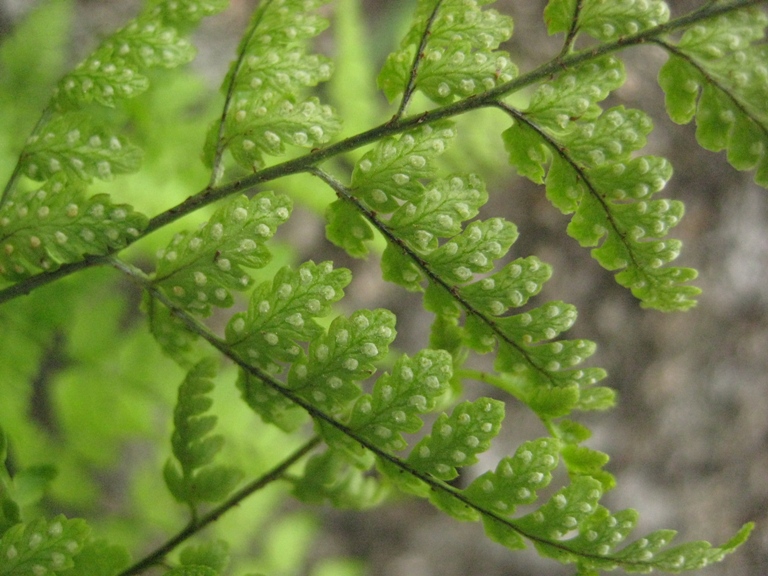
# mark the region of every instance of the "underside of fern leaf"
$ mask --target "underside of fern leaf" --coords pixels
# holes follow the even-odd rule
[[[425,500],[456,520],[482,523],[489,538],[512,550],[533,546],[541,556],[574,565],[583,576],[614,570],[683,572],[719,561],[748,539],[751,522],[719,548],[700,541],[673,545],[674,530],[658,530],[631,541],[639,516],[633,509],[611,512],[600,501],[616,484],[607,455],[585,444],[592,432],[577,420],[581,412],[607,410],[617,401],[602,368],[587,365],[597,346],[587,339],[562,337],[577,322],[577,307],[562,300],[538,300],[554,270],[535,254],[517,254],[518,227],[500,214],[487,214],[496,183],[451,161],[473,128],[461,118],[487,108],[499,114],[495,125],[510,165],[570,220],[565,231],[644,306],[663,311],[683,311],[696,305],[695,269],[670,265],[681,253],[681,242],[666,236],[685,214],[682,202],[657,196],[673,177],[669,160],[643,152],[654,125],[647,113],[615,102],[627,75],[619,52],[650,42],[669,54],[657,77],[674,123],[697,122],[696,139],[706,150],[725,151],[733,168],[755,171],[755,182],[768,187],[768,81],[764,1],[713,1],[685,17],[672,20],[664,1],[549,0],[543,14],[548,33],[564,35],[562,51],[549,62],[526,73],[503,48],[513,34],[513,19],[490,6],[494,0],[419,0],[402,42],[385,60],[376,82],[393,107],[386,122],[341,139],[342,118],[331,103],[349,87],[323,88],[335,70],[317,38],[330,24],[328,2],[320,0],[263,0],[257,4],[222,84],[223,105],[200,140],[207,181],[203,189],[151,219],[129,204],[88,189],[140,170],[144,153],[132,140],[127,101],[145,98],[158,72],[187,64],[196,53],[187,36],[200,20],[225,8],[223,0],[148,0],[139,15],[104,41],[56,86],[49,103],[25,144],[0,199],[0,275],[6,283],[0,303],[83,268],[107,264],[138,285],[152,343],[186,371],[172,410],[171,455],[161,472],[171,496],[191,511],[189,525],[130,569],[124,549],[93,538],[83,520],[22,518],[13,477],[0,468],[0,555],[11,563],[0,574],[94,573],[127,576],[164,562],[168,574],[217,576],[229,562],[229,546],[219,540],[185,547],[174,561],[167,558],[178,545],[270,483],[285,479],[301,501],[359,509],[380,505],[396,490]],[[295,203],[313,204],[284,181],[296,176],[314,192],[334,194],[322,209],[327,240],[353,258],[379,259],[382,278],[399,290],[418,293],[432,322],[428,346],[401,351],[396,315],[386,308],[347,309],[354,273],[329,260],[288,263],[278,248]],[[243,474],[237,466],[214,463],[224,445],[212,398],[226,376],[250,416],[302,446],[235,493]],[[545,436],[521,442],[513,452],[488,465],[493,440],[514,426],[504,422],[507,401],[519,404],[540,420]],[[175,233],[141,253],[145,236],[170,226]],[[213,204],[196,228],[175,221]],[[492,386],[490,396],[467,392],[470,379]],[[470,366],[482,354],[491,357],[480,371]],[[0,432],[0,457],[7,459],[7,438]],[[228,370],[210,357],[212,351],[225,359]]]

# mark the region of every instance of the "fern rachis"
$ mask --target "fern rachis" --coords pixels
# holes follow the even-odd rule
[[[123,135],[132,102],[150,90],[158,69],[168,72],[195,57],[188,35],[201,19],[224,9],[224,1],[148,0],[143,10],[62,79],[18,157],[0,200],[0,302],[8,306],[9,323],[24,325],[20,297],[92,267],[108,265],[141,289],[148,328],[158,348],[186,372],[174,403],[171,448],[162,474],[172,497],[190,509],[190,525],[147,556],[131,563],[124,547],[91,537],[84,521],[36,516],[18,498],[25,474],[0,474],[0,553],[10,562],[3,573],[69,573],[136,574],[158,563],[218,517],[277,480],[287,480],[300,500],[360,508],[377,505],[394,489],[423,498],[457,520],[482,521],[488,537],[513,550],[532,543],[541,555],[574,565],[585,575],[620,568],[628,572],[693,570],[719,560],[747,540],[751,523],[720,548],[699,542],[670,546],[675,532],[663,529],[627,543],[639,519],[633,510],[610,513],[599,500],[617,481],[605,468],[608,456],[585,445],[591,431],[574,420],[576,412],[606,410],[616,401],[603,369],[584,365],[596,346],[586,339],[559,339],[576,321],[576,307],[563,301],[537,302],[553,269],[534,255],[509,256],[519,232],[505,217],[478,218],[492,191],[477,173],[452,171],[445,160],[469,130],[460,118],[489,107],[502,113],[501,135],[509,161],[519,174],[542,186],[549,201],[571,219],[566,231],[645,306],[664,311],[686,310],[696,304],[695,270],[669,265],[680,254],[680,241],[665,238],[684,214],[681,201],[656,198],[672,175],[668,160],[641,153],[653,123],[644,111],[600,104],[626,81],[621,52],[651,42],[670,54],[658,77],[671,119],[682,124],[696,118],[698,143],[710,150],[725,150],[733,167],[755,171],[755,182],[768,185],[768,87],[764,63],[765,1],[717,1],[673,20],[664,1],[607,3],[596,0],[550,0],[543,14],[549,34],[565,34],[560,54],[527,73],[502,48],[513,32],[513,19],[479,1],[420,0],[400,46],[385,61],[377,83],[394,108],[380,125],[340,138],[343,120],[318,87],[333,77],[333,60],[316,52],[315,39],[330,25],[321,0],[262,0],[255,10],[222,86],[223,106],[210,125],[202,150],[209,183],[173,207],[147,217],[136,207],[88,189],[140,168],[142,150]],[[280,247],[273,237],[304,197],[284,182],[297,175],[332,191],[336,198],[325,207],[327,239],[357,259],[379,249],[383,279],[423,296],[423,307],[435,316],[429,346],[410,354],[395,352],[396,318],[388,309],[340,312],[352,273],[327,261],[269,267]],[[299,446],[241,488],[242,469],[213,461],[226,451],[210,397],[227,377],[267,431],[283,432]],[[501,433],[505,406],[499,399],[466,397],[464,382],[475,377],[509,394],[542,421],[547,437],[527,441],[463,488],[450,483]],[[167,575],[223,574],[228,560],[228,545],[215,541],[185,547]],[[487,374],[465,366],[471,355],[491,355],[493,368]],[[539,501],[558,467],[568,474],[568,483]],[[213,204],[196,230],[177,221]],[[151,233],[172,229],[176,233],[161,246]],[[434,414],[432,429],[418,440],[413,437]],[[12,420],[7,433],[15,442],[19,426]],[[6,437],[0,433],[0,456],[6,457]],[[238,375],[211,358],[226,358]],[[516,514],[519,505],[536,506],[530,513]]]

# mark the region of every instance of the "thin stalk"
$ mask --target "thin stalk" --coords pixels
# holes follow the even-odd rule
[[[232,103],[238,76],[244,61],[247,49],[255,33],[264,10],[272,0],[266,0],[259,9],[260,11],[257,18],[249,24],[250,28],[247,35],[241,42],[237,56],[233,66],[228,85],[221,117],[219,123],[217,134],[216,147],[212,164],[211,175],[208,188],[213,188],[223,177],[223,166],[222,162],[225,149],[224,133],[226,122]]]
[[[186,527],[142,559],[120,573],[118,576],[131,576],[142,572],[162,562],[164,558],[178,546],[226,513],[238,505],[248,497],[275,481],[285,478],[287,470],[317,446],[321,440],[319,436],[314,436],[306,442],[285,459],[266,473],[251,482],[235,493],[224,502],[196,520],[194,520]]]
[[[437,16],[439,10],[442,4],[443,0],[438,0],[435,5],[427,21],[414,57],[409,76],[400,104],[396,113],[393,117],[391,121],[399,120],[403,116],[408,105],[416,89],[416,80],[420,63],[424,56],[424,51],[430,35],[432,26]]]

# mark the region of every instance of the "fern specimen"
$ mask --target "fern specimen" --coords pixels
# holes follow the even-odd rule
[[[202,18],[225,8],[221,1],[154,0],[61,80],[21,152],[0,198],[0,302],[10,301],[84,268],[109,265],[141,289],[148,327],[160,348],[187,371],[174,407],[171,452],[163,473],[171,495],[192,510],[190,524],[153,552],[131,564],[125,547],[91,537],[84,520],[25,516],[12,490],[20,474],[0,476],[0,553],[8,562],[0,574],[135,574],[160,563],[191,536],[275,480],[289,480],[298,499],[360,509],[378,504],[394,489],[423,498],[457,520],[482,522],[488,537],[513,550],[532,544],[542,556],[577,566],[578,574],[694,570],[722,559],[748,538],[750,523],[721,547],[699,542],[672,545],[674,531],[659,530],[630,541],[639,517],[632,509],[612,513],[599,501],[615,484],[606,455],[584,445],[591,432],[573,419],[578,412],[609,409],[616,400],[602,369],[584,364],[596,349],[591,341],[559,337],[576,323],[576,307],[562,301],[532,303],[553,271],[536,256],[509,257],[519,231],[503,217],[478,218],[491,193],[479,174],[448,171],[440,158],[463,138],[458,116],[489,107],[505,115],[501,134],[510,165],[540,186],[554,207],[572,217],[566,231],[645,306],[664,311],[686,310],[696,303],[695,270],[669,265],[680,255],[681,243],[666,236],[684,215],[681,201],[656,198],[672,175],[667,159],[641,154],[653,125],[642,110],[600,106],[627,78],[618,52],[652,42],[670,55],[658,76],[672,120],[682,123],[697,119],[697,141],[708,150],[727,150],[729,162],[739,170],[755,170],[755,182],[768,186],[765,43],[761,43],[768,18],[760,0],[718,1],[671,21],[669,7],[662,1],[550,0],[543,15],[550,34],[565,33],[562,51],[549,62],[524,74],[500,46],[512,36],[513,21],[480,1],[420,0],[400,47],[386,59],[377,83],[395,108],[388,122],[337,140],[343,120],[316,87],[332,78],[332,60],[315,52],[313,39],[329,25],[319,0],[263,0],[255,10],[222,86],[224,102],[201,147],[209,183],[179,204],[151,217],[88,187],[139,169],[142,151],[121,133],[121,114],[111,112],[150,89],[151,68],[171,69],[191,61],[195,51],[186,37]],[[294,201],[288,194],[252,188],[300,173],[336,197],[325,206],[327,239],[356,259],[382,248],[381,277],[411,292],[423,292],[424,308],[435,316],[429,347],[410,354],[393,354],[397,319],[385,308],[337,313],[353,277],[330,261],[268,268],[278,227],[290,219]],[[215,361],[198,359],[214,350],[238,369],[235,384],[243,401],[265,424],[301,439],[293,452],[238,490],[239,468],[212,462],[223,446],[209,397],[220,369]],[[475,376],[527,406],[543,423],[549,436],[530,440],[462,488],[451,483],[466,466],[474,465],[502,430],[505,403],[495,398],[467,398],[462,384]],[[221,574],[228,564],[228,545],[218,541],[185,547],[166,575]],[[174,237],[158,251],[131,261],[126,248],[140,249],[147,236],[214,202],[216,207],[196,229],[176,227]],[[473,373],[465,364],[471,354],[493,354],[493,373]],[[540,496],[562,464],[569,481],[546,498]],[[433,414],[431,430],[416,441],[413,437]],[[303,470],[288,471],[308,455]],[[244,307],[222,317],[237,301]]]

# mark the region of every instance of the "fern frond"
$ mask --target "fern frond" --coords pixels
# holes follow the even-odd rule
[[[0,557],[4,558],[0,570],[0,575],[14,576],[19,574],[60,573],[74,565],[73,559],[80,553],[91,531],[85,521],[80,519],[68,519],[61,515],[49,520],[39,518],[30,522],[17,524],[7,530],[0,539]]]
[[[734,538],[721,547],[714,547],[704,542],[692,542],[667,548],[676,532],[668,530],[657,531],[619,548],[635,528],[638,516],[634,510],[626,510],[613,514],[599,504],[603,489],[599,480],[585,476],[576,476],[572,483],[559,490],[533,512],[517,517],[512,517],[519,506],[536,503],[539,492],[549,485],[558,462],[561,445],[557,439],[549,438],[528,442],[520,446],[513,457],[502,459],[494,472],[487,472],[477,478],[464,490],[458,490],[436,480],[434,475],[424,476],[414,467],[396,464],[389,458],[379,468],[398,485],[429,498],[437,506],[456,519],[468,521],[482,520],[487,534],[492,539],[511,549],[524,548],[526,540],[531,541],[541,554],[564,563],[575,563],[584,575],[621,568],[627,572],[649,572],[655,570],[675,572],[700,568],[720,560],[743,542],[753,527],[746,524]],[[413,451],[407,463],[418,462]]]
[[[457,468],[471,465],[477,462],[477,455],[490,449],[490,441],[499,433],[504,415],[504,405],[499,401],[487,398],[481,398],[474,401],[465,401],[454,408],[450,416],[442,413],[432,427],[432,432],[417,443],[410,453],[407,462],[417,469],[427,473],[438,479],[448,481],[458,476]]]
[[[77,113],[55,116],[45,127],[45,132],[39,135],[35,134],[29,138],[21,158],[21,170],[29,177],[36,180],[47,180],[55,177],[61,181],[81,181],[89,183],[95,178],[110,180],[117,174],[129,173],[138,170],[142,157],[140,149],[121,138],[108,135],[103,129],[92,126],[93,122],[85,115]]]
[[[42,271],[53,270],[65,263],[79,262],[89,255],[102,255],[124,246],[136,238],[147,225],[148,219],[125,204],[112,204],[107,195],[101,194],[86,198],[83,187],[71,185],[65,189],[60,182],[54,180],[47,183],[44,187],[21,198],[6,202],[0,210],[0,275],[10,280],[17,281]]]
[[[715,152],[726,149],[729,163],[738,170],[755,170],[755,183],[768,188],[768,115],[765,104],[768,99],[768,70],[765,65],[768,49],[760,40],[764,39],[768,17],[759,7],[726,14],[687,30],[676,44],[667,40],[657,42],[671,54],[659,73],[659,82],[665,93],[667,110],[672,120],[678,123],[689,123],[695,116],[697,124],[696,137],[701,146]]]
[[[233,304],[232,290],[242,291],[251,286],[253,279],[242,268],[261,268],[269,262],[271,255],[264,243],[274,235],[277,227],[288,219],[292,205],[289,198],[264,191],[249,200],[244,196],[234,197],[216,211],[210,219],[197,231],[177,234],[167,247],[157,254],[158,262],[154,278],[155,285],[163,289],[173,301],[204,316],[210,314],[212,306],[227,307]]]
[[[264,155],[278,156],[286,153],[286,145],[312,149],[328,142],[340,128],[340,123],[332,109],[314,97],[306,98],[302,89],[329,80],[332,70],[331,62],[326,57],[308,53],[309,41],[327,27],[328,21],[315,12],[325,1],[276,0],[262,3],[254,13],[249,28],[240,44],[238,58],[231,67],[223,86],[227,99],[222,120],[212,126],[205,145],[204,159],[213,169],[215,180],[221,177],[221,156],[228,149],[237,163],[249,170],[258,170],[265,165]]]
[[[384,277],[413,290],[421,290],[423,281],[428,280],[424,306],[437,314],[439,318],[456,317],[466,312],[466,325],[462,335],[468,345],[480,352],[489,352],[500,342],[497,370],[514,373],[518,383],[516,396],[526,402],[543,417],[563,416],[573,409],[602,409],[612,404],[613,394],[601,388],[580,394],[606,375],[603,370],[593,368],[582,370],[572,368],[594,353],[594,344],[587,341],[557,342],[546,345],[535,345],[543,339],[552,339],[572,326],[576,316],[575,309],[562,303],[555,303],[523,315],[504,317],[509,308],[520,306],[537,293],[550,274],[549,267],[532,258],[515,260],[489,278],[474,280],[475,274],[492,272],[497,260],[505,255],[518,235],[514,225],[499,218],[472,222],[462,230],[461,222],[472,217],[488,196],[477,176],[454,176],[447,181],[437,180],[434,186],[416,185],[390,219],[386,220],[353,195],[355,190],[347,188],[331,177],[318,171],[317,175],[331,185],[343,201],[353,206],[389,240],[382,259]],[[367,162],[362,173],[377,173],[373,159],[380,161],[387,157],[377,146],[357,163]],[[433,131],[420,130],[407,133],[414,142],[432,137]],[[428,213],[432,207],[439,207],[434,219],[416,216]],[[393,150],[387,158],[397,158],[394,145],[387,143]],[[440,245],[439,239],[446,236],[450,239]]]
[[[294,394],[319,409],[334,414],[343,413],[362,392],[358,383],[375,372],[374,362],[385,357],[395,336],[394,317],[388,310],[359,310],[350,317],[338,316],[327,329],[319,332],[312,318],[327,313],[329,304],[343,295],[342,289],[350,279],[346,270],[333,271],[328,262],[317,267],[312,275],[308,275],[314,265],[308,264],[303,267],[304,275],[298,274],[299,282],[311,283],[310,291],[299,289],[296,300],[290,302],[291,292],[284,287],[292,285],[281,281],[269,299],[290,301],[286,307],[275,301],[276,316],[269,315],[272,304],[258,297],[251,301],[250,325],[243,316],[235,318],[228,333],[247,358],[253,358],[254,365],[263,365],[271,373],[281,370],[277,362],[291,362],[286,385]],[[238,384],[247,403],[264,419],[290,429],[297,425],[297,415],[291,401],[260,379],[244,373]],[[264,333],[259,310],[264,310],[265,321],[272,331]],[[271,321],[283,317],[286,325],[279,327]],[[299,344],[299,338],[309,345],[307,352]],[[243,327],[239,332],[235,330],[235,325]],[[308,277],[317,279],[307,282]]]
[[[635,528],[637,516],[632,510],[611,514],[598,503],[605,489],[601,481],[588,475],[575,474],[573,480],[532,512],[519,517],[512,517],[517,505],[537,503],[536,493],[549,485],[563,447],[560,440],[552,438],[527,443],[518,450],[513,458],[502,460],[495,472],[484,474],[463,491],[448,485],[437,475],[453,476],[451,465],[455,468],[472,457],[464,450],[485,445],[498,427],[502,415],[499,409],[487,423],[482,415],[488,411],[494,412],[495,403],[484,399],[459,406],[454,417],[444,417],[436,423],[432,437],[445,433],[446,442],[426,440],[430,447],[438,450],[433,473],[420,470],[417,461],[426,454],[421,444],[405,460],[392,453],[409,447],[402,434],[416,431],[422,426],[421,415],[435,408],[437,399],[448,389],[452,371],[452,359],[446,351],[425,349],[413,359],[402,357],[394,366],[391,374],[383,374],[375,384],[373,394],[358,397],[347,417],[325,400],[323,391],[312,385],[297,393],[295,386],[286,386],[265,372],[253,367],[199,324],[193,324],[202,336],[230,357],[247,372],[305,410],[313,417],[325,441],[341,456],[365,471],[375,459],[379,471],[401,489],[428,498],[443,511],[460,520],[483,520],[490,537],[512,548],[520,548],[527,539],[544,555],[565,563],[576,563],[583,574],[620,567],[629,572],[646,572],[658,569],[675,571],[703,566],[720,559],[744,541],[752,527],[749,523],[730,541],[720,548],[696,541],[667,549],[673,533],[666,531],[653,533],[622,548],[617,548]],[[332,355],[329,347],[318,355],[319,347],[308,355],[322,364]],[[344,486],[337,493],[331,485],[327,497],[343,497]],[[338,341],[332,326],[324,345]],[[487,436],[473,440],[476,424]],[[352,323],[342,317],[335,321],[346,327]],[[334,454],[319,466],[333,465]],[[583,432],[573,429],[568,435],[583,437]],[[370,356],[370,347],[363,346],[363,354]],[[360,310],[353,318],[372,313]],[[322,376],[313,378],[313,384],[323,382]],[[463,424],[468,426],[466,434],[459,430]]]
[[[216,424],[217,417],[207,414],[213,402],[206,396],[214,387],[212,380],[216,373],[215,363],[209,359],[201,361],[191,369],[179,389],[177,403],[174,412],[174,431],[172,437],[173,454],[179,464],[170,459],[165,463],[164,474],[166,483],[173,496],[180,502],[188,503],[194,513],[197,505],[202,502],[216,502],[225,498],[241,480],[242,472],[235,467],[211,464],[224,444],[223,436],[210,434]]]
[[[544,15],[549,35],[574,29],[601,41],[610,41],[620,37],[635,34],[668,21],[670,12],[666,2],[659,0],[651,0],[643,2],[607,2],[599,0],[550,0],[545,10]]]
[[[94,179],[111,180],[115,175],[137,171],[141,157],[140,150],[115,134],[114,127],[87,108],[93,102],[113,108],[122,100],[136,96],[147,89],[149,82],[143,72],[154,67],[172,68],[189,62],[196,54],[191,44],[163,19],[162,9],[145,11],[106,40],[76,68],[60,80],[49,104],[22,151],[15,169],[0,198],[0,208],[17,212],[17,218],[6,215],[2,217],[5,229],[14,220],[39,212],[40,217],[54,223],[55,242],[44,243],[39,233],[28,237],[34,253],[25,254],[26,262],[16,262],[8,269],[19,278],[34,272],[80,261],[84,255],[102,255],[126,245],[147,225],[146,218],[125,206],[112,206],[101,196],[86,199],[83,186]],[[45,187],[35,195],[20,198],[15,185],[22,173],[35,180],[48,181]],[[186,15],[179,14],[178,22],[193,22],[198,14],[205,12],[199,2],[163,3],[188,8]],[[6,243],[6,257],[22,246]],[[84,203],[88,205],[93,218],[82,216]],[[107,223],[104,212],[116,215],[115,222]],[[56,194],[58,199],[52,203],[44,198]]]
[[[439,397],[444,394],[452,374],[451,358],[445,351],[423,350],[411,359],[404,354],[398,360],[390,373],[386,373],[377,379],[372,394],[363,395],[355,404],[347,426],[356,432],[358,436],[366,439],[385,450],[394,452],[402,450],[408,445],[401,434],[417,432],[424,423],[420,416],[433,410]]]
[[[276,364],[293,361],[300,355],[300,346],[320,336],[325,331],[314,319],[328,316],[332,304],[344,297],[344,289],[351,280],[351,273],[345,269],[334,269],[330,261],[316,265],[312,262],[305,262],[296,271],[286,266],[279,271],[271,282],[265,282],[252,291],[248,312],[235,314],[228,323],[226,334],[227,342],[238,352],[249,358],[253,364],[273,373],[279,373],[280,367]]]
[[[667,311],[685,309],[695,305],[694,297],[700,290],[684,284],[697,276],[693,269],[665,266],[679,255],[681,244],[676,240],[661,240],[682,217],[683,207],[679,201],[650,200],[651,196],[662,189],[671,175],[671,167],[665,159],[654,157],[633,157],[632,152],[642,148],[652,127],[650,119],[642,112],[618,107],[602,112],[596,103],[624,81],[622,64],[611,56],[565,74],[540,87],[525,112],[519,112],[506,105],[501,105],[513,120],[513,126],[504,132],[503,137],[512,162],[522,174],[541,184],[546,171],[547,196],[562,213],[574,214],[567,232],[583,246],[600,246],[592,250],[593,257],[607,270],[617,270],[616,279],[622,285],[630,288],[643,305]]]
[[[330,449],[308,460],[303,475],[294,482],[293,495],[305,502],[318,504],[327,500],[338,508],[360,510],[375,506],[383,501],[390,491],[387,486],[378,479],[356,465],[350,463],[348,456],[343,451]]]
[[[437,104],[446,104],[488,90],[515,77],[517,70],[506,52],[496,50],[499,44],[511,38],[513,26],[512,19],[491,9],[481,7],[492,2],[467,3],[460,0],[420,0],[414,16],[414,23],[402,42],[400,49],[389,56],[378,78],[379,86],[390,101],[403,93],[405,105],[414,90],[419,90]]]
[[[54,107],[60,110],[76,109],[93,102],[113,108],[119,101],[136,97],[149,87],[149,80],[142,72],[155,67],[171,68],[186,64],[194,58],[195,50],[188,40],[180,36],[174,24],[195,22],[202,16],[213,13],[223,8],[223,3],[219,1],[217,10],[198,10],[201,2],[164,2],[153,9],[147,9],[121,29],[108,38],[89,56],[72,71],[61,79],[54,94]],[[172,4],[176,6],[176,10],[171,9]]]

